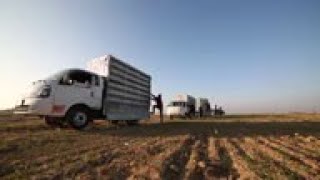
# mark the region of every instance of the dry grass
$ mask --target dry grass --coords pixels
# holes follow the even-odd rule
[[[71,178],[94,179],[126,179],[209,179],[218,178],[263,179],[319,179],[320,169],[320,116],[316,114],[290,114],[286,115],[243,115],[191,120],[179,120],[167,121],[161,126],[154,116],[151,121],[145,122],[138,126],[114,126],[100,120],[83,131],[77,131],[69,128],[61,129],[56,129],[46,126],[42,120],[34,118],[20,119],[2,117],[0,121],[0,179],[20,179],[33,178],[38,179],[45,178],[54,179]]]

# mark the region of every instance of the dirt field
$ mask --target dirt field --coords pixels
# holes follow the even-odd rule
[[[89,179],[213,179],[217,178],[248,179],[320,179],[320,115],[262,115],[258,116],[249,115],[247,116],[229,116],[223,119],[191,120],[173,120],[161,125],[154,121],[131,127],[110,125],[104,122],[97,122],[84,131],[78,131],[71,129],[54,129],[47,126],[39,119],[4,120],[0,121],[0,179],[24,179],[28,178],[41,179],[59,179],[66,178]]]

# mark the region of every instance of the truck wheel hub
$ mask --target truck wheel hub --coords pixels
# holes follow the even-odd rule
[[[74,117],[74,120],[75,124],[80,126],[86,123],[87,119],[87,117],[85,113],[81,112],[77,112]]]

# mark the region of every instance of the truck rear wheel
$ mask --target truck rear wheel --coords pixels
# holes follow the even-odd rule
[[[76,107],[71,108],[68,112],[66,116],[66,119],[69,124],[74,128],[79,130],[85,128],[88,124],[90,120],[91,122],[91,117],[88,109],[84,107],[80,106],[76,106]]]

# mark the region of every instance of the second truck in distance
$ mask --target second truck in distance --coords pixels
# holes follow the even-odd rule
[[[210,116],[211,114],[211,110],[209,100],[206,98],[194,98],[193,96],[186,94],[179,94],[173,98],[167,107],[167,111],[166,112],[168,116],[169,116],[171,120],[173,117],[189,117],[189,118],[198,116],[199,117]]]

